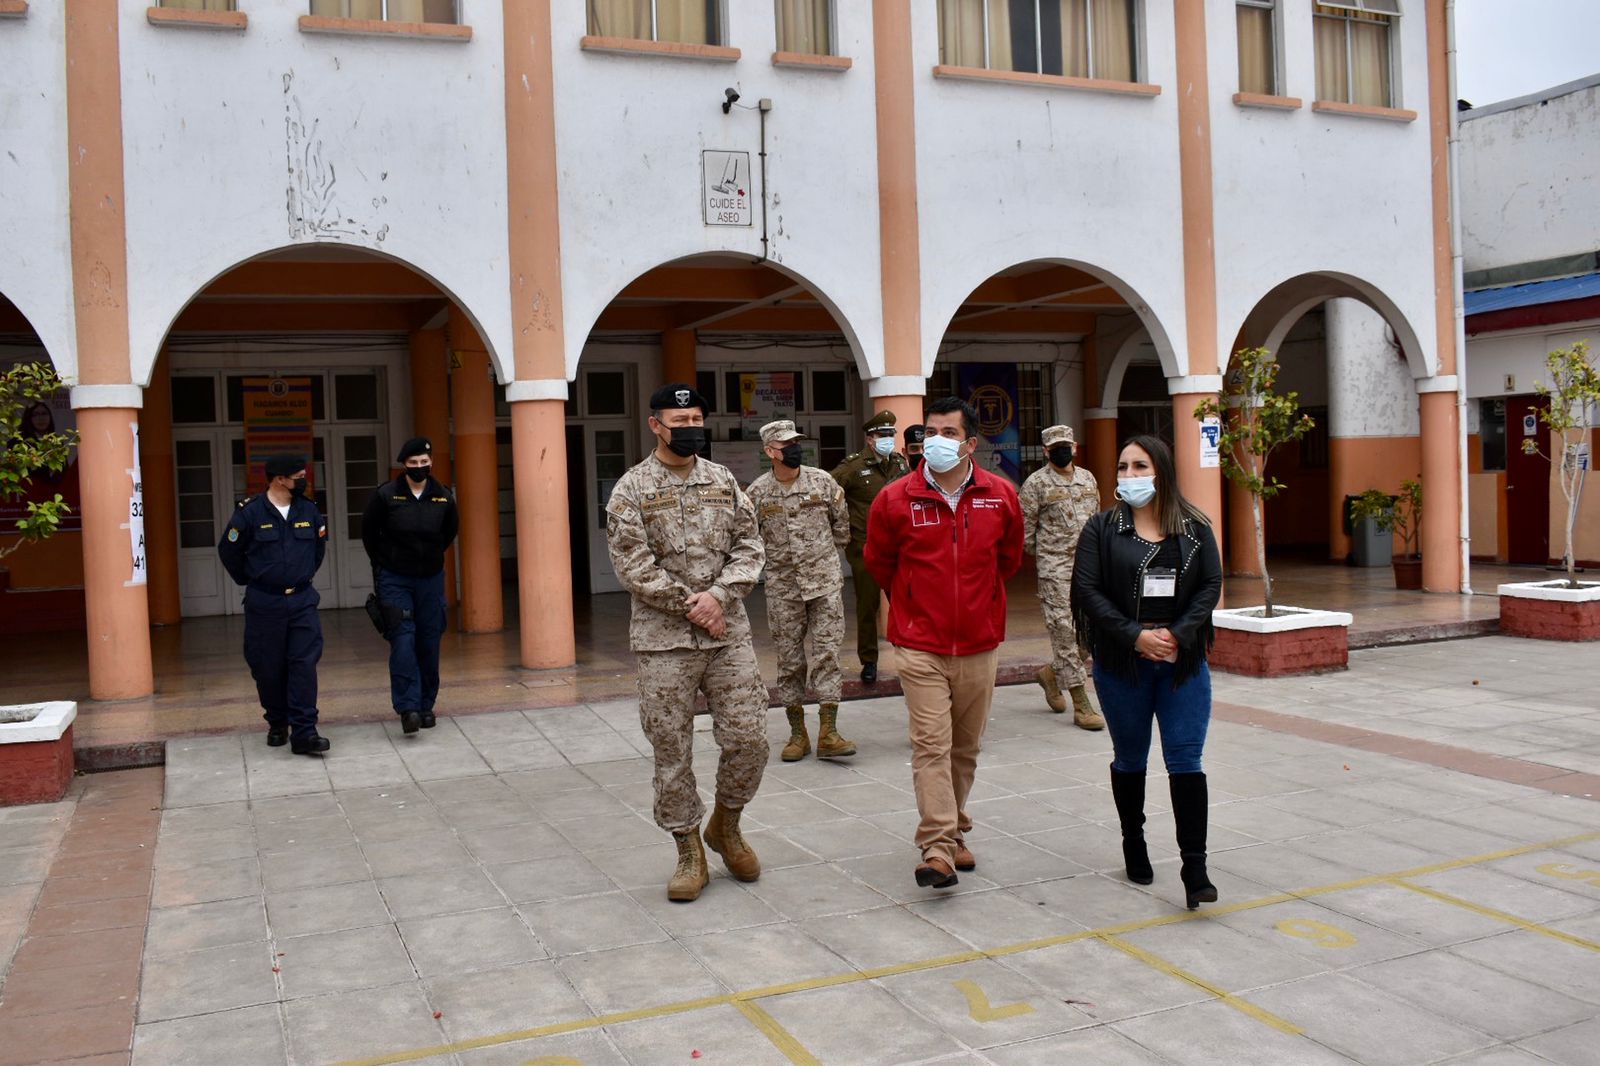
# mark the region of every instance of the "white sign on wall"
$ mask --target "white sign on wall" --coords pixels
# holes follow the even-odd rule
[[[131,577],[126,584],[130,586],[147,585],[147,566],[145,526],[142,492],[142,477],[140,465],[139,428],[137,423],[131,423],[133,442],[133,466],[130,471],[132,483],[132,491],[129,501],[129,519],[128,528],[130,532],[132,558]]]
[[[750,153],[746,151],[704,150],[702,154],[702,204],[704,224],[708,226],[753,226],[750,174]]]
[[[1213,415],[1205,418],[1199,426],[1200,438],[1200,468],[1216,468],[1220,466],[1219,445],[1221,428],[1219,418]]]

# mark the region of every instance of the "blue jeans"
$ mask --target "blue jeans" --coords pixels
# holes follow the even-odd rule
[[[1197,672],[1176,689],[1172,685],[1176,664],[1140,659],[1137,663],[1137,680],[1130,681],[1110,674],[1095,663],[1093,674],[1096,690],[1110,732],[1114,751],[1113,768],[1119,772],[1136,773],[1145,772],[1151,743],[1152,719],[1159,726],[1165,766],[1169,773],[1193,773],[1202,772],[1202,752],[1211,714],[1211,685],[1208,667],[1202,661]]]
[[[439,689],[439,651],[446,620],[443,573],[423,578],[410,577],[380,568],[377,574],[377,595],[385,605],[406,610],[410,615],[398,624],[390,636],[390,669],[392,705],[397,714],[412,711],[432,713]]]

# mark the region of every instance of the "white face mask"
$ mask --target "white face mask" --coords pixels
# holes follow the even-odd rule
[[[1155,495],[1155,478],[1151,476],[1119,478],[1116,495],[1136,509],[1149,504]]]
[[[935,473],[945,473],[955,468],[961,460],[961,450],[962,442],[941,436],[930,436],[925,439],[923,456],[926,463]]]
[[[874,437],[872,443],[873,449],[879,457],[888,457],[894,450],[895,440],[891,437]]]

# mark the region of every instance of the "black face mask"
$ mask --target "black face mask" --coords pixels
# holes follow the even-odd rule
[[[710,456],[710,442],[703,426],[682,426],[670,428],[670,441],[667,446],[671,452],[680,457],[686,458],[698,455]]]
[[[912,471],[919,469],[922,463],[923,459],[921,451],[908,455],[909,469]]]
[[[297,478],[292,480],[291,491],[292,495],[298,497],[306,495],[308,480],[307,478]]]
[[[1073,444],[1059,444],[1048,448],[1048,456],[1052,464],[1061,467],[1071,465],[1074,455]]]
[[[417,467],[405,467],[405,476],[412,481],[421,484],[427,481],[431,473],[431,465]]]
[[[802,463],[802,446],[796,443],[786,444],[782,449],[781,460],[784,465],[791,469],[798,469]]]

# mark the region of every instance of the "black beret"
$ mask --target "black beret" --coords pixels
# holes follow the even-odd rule
[[[306,464],[306,459],[304,455],[289,454],[280,454],[269,457],[265,460],[265,473],[268,478],[283,477],[289,477],[305,468]]]
[[[649,406],[652,411],[684,409],[694,407],[699,408],[704,415],[708,410],[707,404],[701,395],[692,386],[682,383],[670,383],[662,386],[651,395]]]
[[[925,428],[923,424],[915,424],[907,427],[904,434],[906,443],[911,444],[919,444],[924,442],[925,434]]]
[[[426,455],[431,456],[432,445],[430,439],[423,437],[417,437],[406,441],[401,447],[397,457],[397,462],[404,464],[411,457],[419,455]]]

